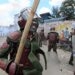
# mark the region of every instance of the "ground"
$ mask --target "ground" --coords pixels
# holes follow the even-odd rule
[[[68,62],[70,58],[71,53],[69,52],[64,51],[60,49],[56,50],[58,51],[58,55],[56,55],[53,51],[49,52],[47,52],[47,46],[43,45],[42,49],[45,51],[47,57],[48,67],[47,71],[45,70],[44,69],[43,75],[73,75],[74,67],[68,64]],[[41,60],[43,60],[42,58],[41,56]],[[42,63],[43,65],[44,65],[44,63]],[[41,62],[42,62],[43,61],[41,61]],[[44,67],[44,66],[43,66],[43,67]]]
[[[70,58],[71,53],[66,51],[64,51],[60,49],[56,50],[58,51],[58,57],[52,50],[51,52],[47,52],[47,45],[43,45],[41,48],[43,49],[46,54],[47,58],[47,63],[48,61],[47,65],[48,64],[47,70],[44,69],[43,74],[44,75],[73,75],[74,67],[68,64],[68,62]],[[0,39],[0,46],[2,44],[5,39],[6,38],[2,37]],[[42,56],[40,54],[41,58],[41,60],[40,63],[41,61],[43,68],[44,66],[44,61]],[[0,75],[7,75],[4,71],[0,70]]]

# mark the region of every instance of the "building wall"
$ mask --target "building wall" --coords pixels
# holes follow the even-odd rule
[[[62,31],[60,30],[65,30],[66,26],[69,30],[70,32],[71,30],[71,28],[75,28],[75,21],[58,21],[54,22],[47,22],[49,23],[45,22],[44,24],[40,24],[38,30],[39,33],[41,29],[44,28],[44,32],[46,37],[48,33],[49,32],[51,27],[55,27],[57,32],[60,33]]]

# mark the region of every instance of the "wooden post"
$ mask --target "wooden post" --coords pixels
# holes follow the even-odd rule
[[[19,47],[18,46],[18,51],[15,59],[15,63],[18,64],[19,64],[20,59],[22,54],[25,43],[27,38],[30,27],[30,26],[32,22],[32,20],[36,11],[37,8],[40,0],[34,0],[34,2],[30,13],[27,21],[22,35]]]

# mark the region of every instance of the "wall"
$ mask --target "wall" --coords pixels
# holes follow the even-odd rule
[[[71,30],[71,28],[75,28],[75,21],[57,21],[55,22],[46,23],[42,24],[44,25],[40,24],[38,29],[39,33],[41,29],[44,28],[45,35],[47,36],[48,31],[49,32],[51,27],[55,27],[57,32],[59,32],[60,34],[61,30],[65,30],[65,29],[67,26],[70,32]]]

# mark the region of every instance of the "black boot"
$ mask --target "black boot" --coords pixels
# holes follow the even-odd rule
[[[69,63],[72,67],[74,65],[73,62],[69,62]]]
[[[73,62],[73,54],[72,52],[70,59],[69,64],[73,66],[74,65]]]

